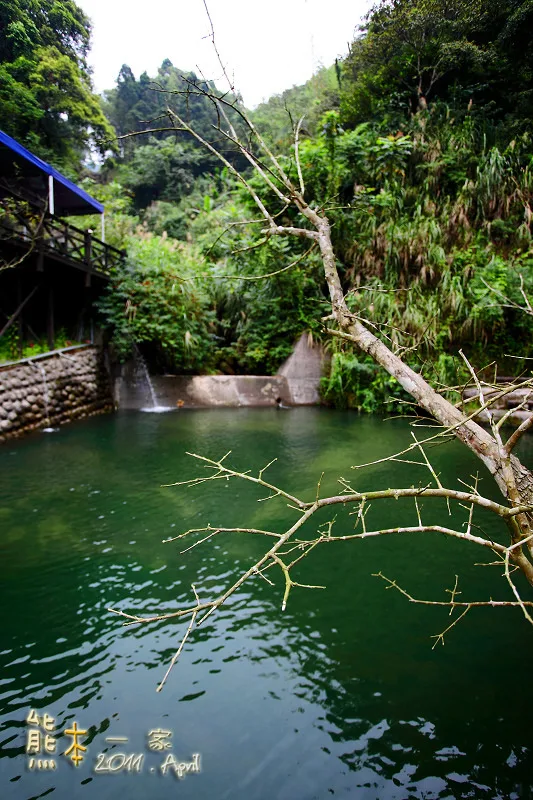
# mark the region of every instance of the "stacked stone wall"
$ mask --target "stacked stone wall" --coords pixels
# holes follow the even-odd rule
[[[82,349],[56,354],[12,365],[0,366],[0,441],[42,428],[63,424],[75,419],[113,410],[114,406],[109,377],[102,350],[96,347],[87,347]]]

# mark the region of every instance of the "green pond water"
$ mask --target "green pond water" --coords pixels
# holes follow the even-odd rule
[[[180,545],[161,541],[191,527],[217,524],[282,530],[298,516],[281,501],[256,502],[266,493],[243,483],[221,481],[192,488],[161,486],[191,477],[199,471],[186,451],[219,457],[230,449],[235,467],[256,470],[278,457],[267,475],[287,490],[311,500],[323,471],[322,492],[336,492],[338,476],[354,478],[358,489],[426,484],[429,476],[420,466],[387,463],[356,474],[349,467],[397,451],[409,443],[411,430],[405,420],[385,420],[320,409],[269,410],[234,409],[122,414],[97,418],[0,446],[0,557],[2,618],[0,648],[0,800],[107,798],[310,799],[334,796],[361,798],[533,798],[532,670],[533,631],[515,609],[474,610],[432,651],[433,638],[451,622],[447,609],[414,605],[371,574],[380,570],[418,597],[444,599],[459,574],[463,599],[510,598],[499,568],[474,566],[492,560],[491,553],[436,534],[370,539],[315,549],[297,575],[303,583],[326,585],[325,590],[294,589],[282,614],[283,577],[270,570],[275,587],[256,577],[192,635],[162,692],[155,693],[187,624],[172,622],[125,628],[108,607],[145,615],[173,611],[191,601],[193,581],[202,599],[214,598],[260,556],[267,543],[260,537],[226,533],[180,556]],[[32,768],[26,749],[31,726],[26,720],[31,708],[53,719],[56,771]],[[445,483],[468,480],[479,464],[457,443],[434,449],[432,458]],[[389,500],[371,509],[372,527],[416,523],[413,502]],[[459,508],[451,521],[444,505],[425,501],[423,513],[435,522],[461,525],[467,512]],[[76,722],[86,749],[78,768],[63,754],[73,740],[63,732]],[[178,778],[173,769],[160,770],[169,753],[185,764],[199,754],[200,771]],[[505,540],[496,520],[480,513],[474,519],[486,535]],[[171,731],[164,751],[148,749],[150,731]],[[347,510],[337,510],[337,533],[350,533],[354,523]],[[526,464],[533,464],[533,439],[526,440],[520,453]],[[120,753],[143,757],[123,767]],[[485,492],[496,497],[487,477]]]

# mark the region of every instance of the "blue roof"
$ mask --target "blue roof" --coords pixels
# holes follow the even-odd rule
[[[49,164],[35,155],[13,138],[0,130],[0,144],[10,149],[13,155],[13,160],[18,162],[23,167],[30,168],[33,175],[37,171],[46,176],[52,176],[56,184],[56,212],[59,216],[64,215],[79,215],[104,212],[104,206],[82,189],[69,180]]]

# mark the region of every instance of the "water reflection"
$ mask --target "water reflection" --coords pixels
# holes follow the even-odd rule
[[[0,657],[1,760],[2,800],[43,796],[111,798],[124,791],[129,798],[166,798],[176,791],[188,798],[321,798],[336,794],[360,798],[526,798],[532,796],[529,693],[508,689],[528,685],[532,645],[528,629],[517,614],[483,610],[466,618],[441,649],[431,650],[431,636],[448,625],[445,611],[411,606],[370,575],[380,569],[427,596],[441,596],[459,568],[466,596],[500,592],[499,577],[473,566],[477,553],[465,557],[464,545],[439,538],[377,541],[329,547],[301,567],[303,583],[327,583],[326,591],[295,590],[285,614],[280,613],[282,582],[277,576],[275,590],[259,580],[251,582],[187,642],[179,665],[161,694],[154,693],[183,633],[184,622],[123,628],[107,607],[142,613],[170,610],[191,601],[193,580],[202,598],[214,597],[255,559],[262,543],[239,537],[219,538],[180,556],[178,546],[161,542],[181,529],[213,523],[285,524],[293,514],[281,504],[255,504],[257,495],[234,483],[209,486],[207,491],[164,489],[160,485],[195,474],[185,450],[218,456],[232,448],[237,466],[255,468],[280,455],[272,475],[294,492],[308,491],[324,469],[326,490],[355,463],[400,447],[410,435],[404,424],[303,408],[283,414],[268,410],[191,412],[168,415],[129,414],[92,420],[60,430],[54,437],[34,437],[0,449],[2,484],[0,495],[2,606],[5,610]],[[53,714],[59,732],[76,720],[87,730],[88,757],[77,770],[60,755],[54,775],[27,770],[25,718],[30,706]],[[154,727],[173,730],[173,751],[183,759],[202,753],[202,773],[181,780],[158,772],[160,756],[146,750],[146,734]],[[97,752],[114,752],[105,736],[127,736],[128,752],[146,754],[142,774],[98,775],[93,770]],[[474,466],[470,455],[454,445],[437,453],[442,476],[467,478]],[[382,481],[405,483],[405,474],[389,472]],[[381,514],[398,520],[398,505],[392,502]]]

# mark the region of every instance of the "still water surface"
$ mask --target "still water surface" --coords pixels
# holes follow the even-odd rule
[[[232,449],[236,467],[257,469],[277,457],[269,477],[291,492],[311,499],[323,470],[323,491],[335,492],[339,475],[354,477],[349,467],[400,449],[411,440],[407,423],[319,409],[180,411],[164,415],[135,413],[97,418],[0,447],[0,575],[2,619],[0,651],[0,800],[95,798],[207,798],[304,800],[334,796],[394,800],[413,798],[533,798],[531,670],[533,635],[515,610],[473,610],[434,651],[432,637],[451,622],[444,609],[412,605],[371,574],[381,570],[417,596],[443,599],[459,573],[465,600],[508,596],[496,568],[473,566],[491,556],[437,535],[360,541],[323,547],[302,566],[301,581],[326,585],[324,590],[294,589],[285,614],[280,609],[284,582],[272,572],[275,588],[256,578],[192,636],[161,694],[155,692],[183,632],[183,622],[124,628],[108,607],[145,614],[174,610],[190,600],[193,580],[202,599],[217,595],[258,557],[265,542],[242,534],[220,537],[181,556],[179,546],[161,541],[188,528],[211,524],[267,527],[290,525],[296,515],[281,502],[256,503],[264,494],[245,484],[221,482],[194,488],[164,488],[160,485],[194,476],[196,468],[186,450],[218,457]],[[58,767],[53,773],[28,769],[26,717],[31,707],[54,718]],[[357,488],[428,483],[423,469],[403,464],[387,464],[355,475]],[[446,482],[466,479],[478,466],[470,454],[454,443],[434,451],[434,461]],[[140,773],[95,773],[99,754],[144,753]],[[375,511],[375,525],[415,524],[414,509],[391,500]],[[84,759],[77,768],[62,754],[72,741],[61,733],[75,722],[86,731]],[[181,779],[159,769],[169,751],[185,763],[200,753],[201,772]],[[147,749],[147,733],[159,729],[172,732],[172,749],[160,753]],[[502,533],[489,517],[477,518],[486,533],[500,539]],[[350,531],[354,518],[338,513],[338,533]],[[426,503],[426,512],[442,522],[447,508]],[[523,444],[522,457],[531,466],[533,449],[529,440]],[[107,736],[128,738],[126,743],[106,742]]]

